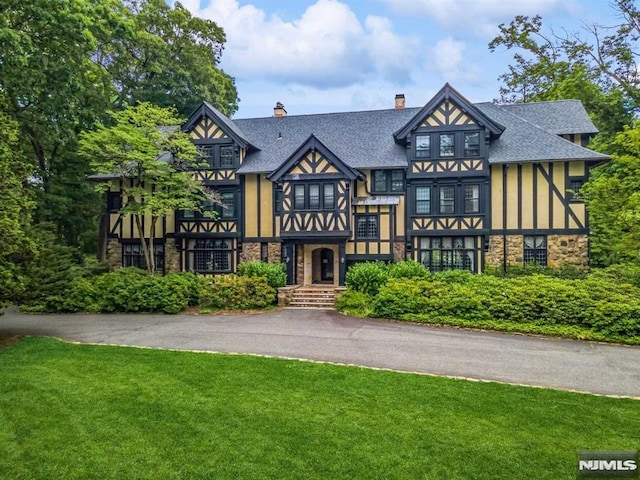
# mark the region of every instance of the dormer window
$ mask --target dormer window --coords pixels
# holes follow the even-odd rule
[[[471,133],[464,133],[464,156],[480,156],[480,132],[473,132]]]
[[[431,155],[431,139],[430,135],[416,135],[416,158],[429,158]]]
[[[440,152],[440,157],[451,157],[455,156],[455,134],[451,133],[452,134],[440,134],[440,146],[439,144]]]
[[[234,149],[232,145],[226,144],[210,144],[208,145],[198,145],[198,159],[202,164],[201,168],[215,169],[216,168],[234,168]]]

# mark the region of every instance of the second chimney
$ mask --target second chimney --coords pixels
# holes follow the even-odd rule
[[[403,94],[396,94],[395,97],[395,109],[404,109],[405,107],[405,95]]]
[[[277,102],[275,107],[274,108],[274,117],[285,117],[287,114],[283,104],[281,102]]]

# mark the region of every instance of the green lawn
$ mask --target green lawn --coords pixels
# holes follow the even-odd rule
[[[67,344],[53,339],[29,338],[0,351],[0,478],[13,479],[310,479],[315,478],[338,479],[575,479],[577,449],[632,450],[640,448],[640,402],[537,389],[266,358]]]

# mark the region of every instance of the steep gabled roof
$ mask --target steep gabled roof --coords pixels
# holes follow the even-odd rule
[[[251,147],[256,148],[247,138],[240,128],[231,120],[207,101],[203,101],[201,105],[197,108],[196,108],[182,128],[183,133],[192,129],[202,117],[207,117],[214,120],[216,124],[220,126],[232,139],[242,147]]]
[[[476,106],[487,115],[506,126],[502,135],[490,143],[489,163],[519,163],[545,161],[568,160],[603,161],[608,160],[607,156],[582,147],[561,137],[556,134],[530,122],[521,116],[511,113],[508,107],[486,102]]]
[[[486,115],[480,110],[479,110],[448,83],[446,83],[436,95],[421,109],[401,128],[394,132],[393,136],[398,141],[404,141],[409,134],[420,125],[423,120],[428,116],[445,101],[452,101],[468,115],[474,119],[479,124],[489,129],[493,136],[499,136],[505,127]]]
[[[357,178],[361,175],[342,161],[322,142],[315,135],[311,134],[305,142],[299,146],[297,150],[291,154],[289,158],[284,162],[279,167],[269,174],[267,178],[272,181],[277,181],[294,167],[295,164],[302,159],[307,152],[315,150],[330,161],[336,169],[340,171],[349,181]]]

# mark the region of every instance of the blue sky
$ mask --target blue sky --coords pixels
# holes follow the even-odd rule
[[[546,29],[580,31],[585,24],[614,25],[617,21],[607,0],[199,0],[182,0],[182,4],[195,15],[216,21],[226,31],[227,39],[221,62],[222,68],[236,79],[240,102],[236,118],[271,116],[277,100],[283,103],[289,115],[387,108],[393,108],[395,93],[405,93],[407,106],[423,106],[447,81],[472,101],[489,101],[497,97],[500,83],[496,77],[507,70],[514,52],[502,51],[491,53],[486,45],[498,32],[498,24],[510,22],[517,14],[541,15]]]

